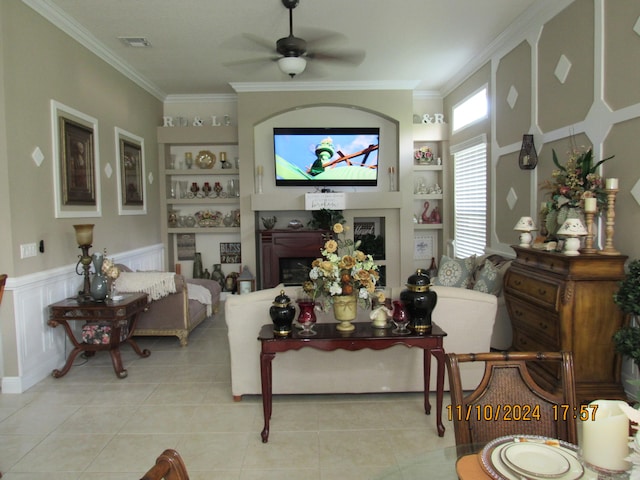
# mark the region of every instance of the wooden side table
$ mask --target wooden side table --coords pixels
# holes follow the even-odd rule
[[[51,375],[56,378],[64,376],[70,369],[77,355],[82,352],[87,356],[92,356],[97,351],[109,351],[116,375],[120,378],[125,378],[128,374],[122,363],[120,352],[120,345],[125,342],[130,344],[134,351],[140,356],[146,358],[152,353],[146,349],[142,351],[132,337],[135,330],[138,314],[145,310],[148,304],[147,293],[135,293],[131,294],[125,294],[123,300],[101,302],[79,303],[76,298],[69,298],[49,306],[50,314],[48,325],[52,327],[63,326],[66,333],[74,348],[70,353],[62,370],[54,369]],[[87,343],[76,338],[68,321],[95,322],[102,326],[109,327],[108,343]]]
[[[264,425],[261,435],[263,443],[268,442],[270,421],[272,410],[272,361],[277,353],[309,347],[325,351],[333,351],[339,349],[354,351],[364,349],[381,350],[397,345],[404,345],[408,347],[417,347],[423,349],[424,387],[424,405],[426,414],[430,414],[431,408],[429,397],[431,362],[431,354],[437,359],[436,409],[436,422],[438,435],[443,437],[445,429],[442,420],[442,406],[444,386],[445,353],[443,347],[443,338],[447,335],[441,328],[434,324],[430,333],[421,335],[412,333],[408,335],[394,335],[390,329],[374,329],[370,322],[353,322],[357,329],[347,334],[337,331],[335,323],[319,323],[314,326],[317,335],[310,337],[300,337],[295,329],[291,336],[284,338],[274,336],[272,324],[263,325],[258,338],[261,342],[260,360]]]

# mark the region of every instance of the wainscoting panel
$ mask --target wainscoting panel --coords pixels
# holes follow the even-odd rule
[[[47,324],[49,318],[48,305],[69,297],[75,296],[82,285],[82,277],[75,274],[75,264],[17,278],[9,278],[6,287],[5,295],[13,295],[14,314],[16,337],[18,374],[2,377],[2,393],[22,393],[49,375],[53,369],[62,367],[72,346],[68,340],[62,327],[51,328]],[[118,263],[125,264],[133,270],[163,270],[164,249],[162,243],[128,252],[110,256]],[[76,329],[80,330],[80,325],[76,325]]]

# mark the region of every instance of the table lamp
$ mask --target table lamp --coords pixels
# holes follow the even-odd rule
[[[82,252],[79,256],[79,260],[76,266],[76,273],[79,275],[84,275],[83,289],[78,293],[78,301],[91,301],[90,290],[90,269],[92,258],[88,251],[92,246],[94,224],[81,224],[79,225],[74,225],[77,243]],[[82,271],[78,271],[81,264],[82,266]]]
[[[514,230],[521,232],[519,238],[520,243],[519,246],[522,247],[530,247],[532,240],[532,236],[530,232],[537,229],[532,217],[524,216],[519,220],[514,227]]]
[[[578,218],[570,218],[565,221],[557,232],[558,235],[567,237],[565,241],[564,253],[565,255],[574,256],[579,255],[580,241],[578,237],[581,236],[587,235],[588,233],[582,221]]]

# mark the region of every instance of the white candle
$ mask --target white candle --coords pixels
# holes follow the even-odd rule
[[[589,197],[584,199],[584,206],[585,212],[590,213],[595,213],[596,211],[597,199],[594,197]]]
[[[618,189],[618,178],[607,178],[605,183],[606,189],[609,189],[613,190]]]
[[[584,461],[596,467],[611,470],[626,471],[631,465],[623,459],[629,455],[628,441],[629,437],[629,419],[618,406],[622,401],[614,400],[595,400],[589,404],[585,411],[588,415],[587,419],[578,423],[582,426],[582,435],[581,448]],[[593,410],[596,404],[598,409]]]
[[[261,165],[257,166],[257,173],[258,175],[262,175],[263,173],[263,167],[264,166]]]

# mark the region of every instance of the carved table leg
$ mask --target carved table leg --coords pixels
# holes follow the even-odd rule
[[[75,347],[70,353],[64,366],[62,369],[63,370],[55,369],[52,372],[52,376],[55,378],[59,378],[65,375],[70,369],[76,357],[79,353],[84,350],[80,347]]]
[[[424,402],[425,414],[429,415],[431,411],[430,398],[429,400],[430,388],[430,382],[431,360],[431,355],[429,349],[423,349],[423,358],[424,392]]]
[[[445,428],[442,422],[442,410],[443,398],[444,382],[445,360],[445,354],[444,349],[440,348],[430,350],[437,361],[437,375],[436,398],[436,421],[438,433],[440,437],[444,436]]]
[[[260,356],[261,374],[262,395],[264,422],[264,427],[261,434],[263,444],[268,442],[269,432],[269,427],[272,410],[272,361],[275,356],[275,353],[267,353],[261,352]]]

